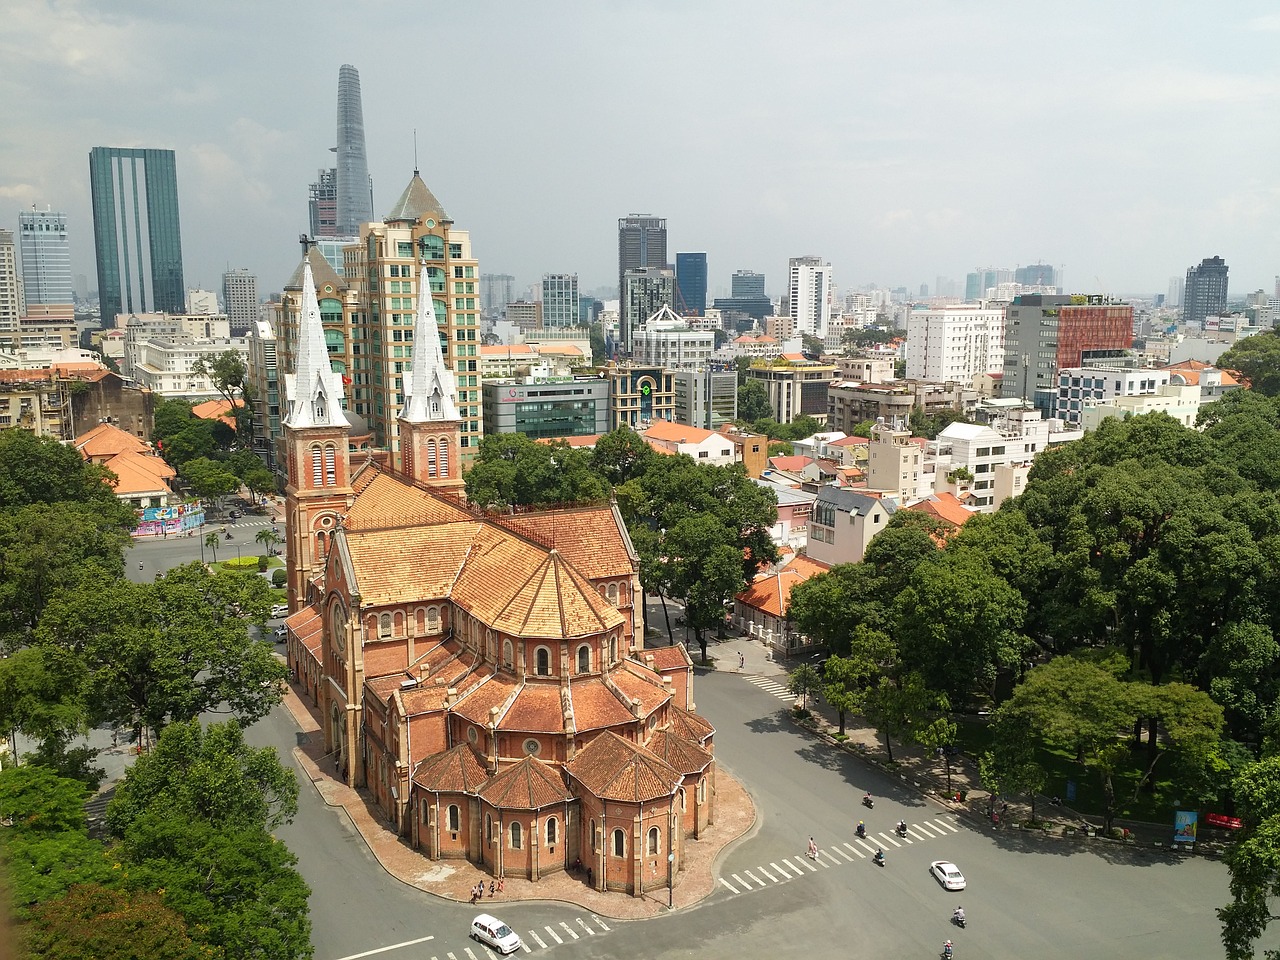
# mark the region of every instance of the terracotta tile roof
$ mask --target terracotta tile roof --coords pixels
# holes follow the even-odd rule
[[[797,554],[784,565],[782,569],[798,572],[806,579],[816,574],[825,573],[830,570],[830,565],[813,559],[807,556]]]
[[[655,420],[648,429],[642,431],[642,436],[649,440],[656,440],[666,442],[698,444],[711,438],[720,436],[716,432],[696,427],[663,420]]]
[[[538,351],[525,344],[511,346],[498,344],[498,345],[480,346],[480,356],[489,358],[536,359]]]
[[[404,709],[404,716],[411,717],[442,710],[447,696],[448,685],[427,683],[401,692],[400,696]]]
[[[502,708],[512,699],[520,687],[519,683],[508,675],[493,675],[463,695],[453,709],[454,713],[476,724],[488,726],[491,707]]]
[[[389,703],[396,691],[401,689],[402,683],[415,679],[403,671],[395,674],[366,680],[365,685],[366,692],[372,694],[384,706]]]
[[[117,480],[112,486],[117,495],[139,494],[170,490],[168,481],[176,477],[176,473],[170,465],[161,458],[141,453],[127,452],[111,457],[103,462],[104,466],[116,474]]]
[[[478,794],[488,781],[488,775],[483,762],[467,744],[462,744],[449,750],[426,758],[417,765],[412,777],[414,783],[432,792]]]
[[[635,718],[629,708],[599,676],[573,682],[570,687],[570,692],[575,730],[581,731],[602,729],[612,725],[634,722]]]
[[[831,441],[829,445],[834,446],[843,447],[861,445],[868,445],[870,441],[866,438],[855,436],[847,436],[839,440]]]
[[[548,354],[574,356],[585,356],[580,346],[569,344],[539,344],[536,351],[540,354]]]
[[[513,703],[499,721],[499,728],[505,731],[563,733],[565,729],[564,712],[559,681],[527,681],[521,685]]]
[[[205,420],[219,420],[230,425],[234,423],[234,418],[230,416],[233,405],[222,399],[214,399],[192,406],[192,413],[195,417]],[[243,406],[242,401],[236,401],[234,407],[238,408]]]
[[[524,637],[558,639],[598,634],[622,625],[626,621],[620,612],[608,604],[590,584],[568,564],[556,548],[547,553],[495,526],[487,525],[477,531],[451,594],[454,600],[494,629]]]
[[[562,443],[572,448],[592,449],[597,444],[602,434],[593,434],[589,435],[583,435],[543,438],[538,438],[537,442],[550,444],[555,443]]]
[[[642,665],[631,661],[624,661],[623,669],[614,671],[610,678],[622,693],[629,699],[639,699],[642,717],[647,717],[671,698],[663,684],[661,676]]]
[[[100,424],[75,439],[74,445],[85,459],[92,459],[111,456],[127,452],[151,454],[151,448],[146,442],[112,424]]]
[[[910,506],[907,509],[932,515],[954,527],[961,526],[975,515],[974,511],[968,509],[952,494],[948,492],[933,495]]]
[[[808,578],[793,570],[784,570],[776,573],[762,574],[746,589],[734,596],[736,601],[775,617],[785,617],[790,595],[792,587]]]
[[[475,520],[426,526],[345,531],[341,535],[346,545],[364,605],[375,606],[448,597],[471,548],[472,542],[482,525]]]
[[[601,799],[629,802],[645,802],[673,795],[683,781],[680,772],[668,762],[610,731],[605,731],[596,737],[567,764],[566,771],[594,796]]]
[[[620,518],[610,503],[586,506],[547,510],[501,518],[497,523],[506,528],[532,536],[535,540],[555,547],[575,569],[591,580],[631,576],[634,566],[628,550],[629,539]]]
[[[516,810],[534,810],[572,800],[573,796],[565,786],[560,770],[530,756],[526,756],[513,765],[497,774],[479,792],[482,799],[498,808]]]
[[[653,655],[655,669],[659,671],[692,667],[692,662],[683,644],[677,644],[670,646],[656,648],[644,651],[644,655]]]
[[[802,455],[783,455],[769,458],[769,465],[775,469],[791,472],[803,470],[807,466],[815,462],[812,458]]]
[[[387,473],[372,465],[362,469],[358,476],[361,483],[355,499],[343,520],[344,526],[349,530],[376,529],[445,523],[452,521],[474,519],[459,503],[449,498]]]
[[[714,756],[699,746],[674,734],[669,730],[660,730],[651,738],[647,748],[650,752],[664,760],[684,776],[702,772],[713,762]]]
[[[310,652],[315,653],[319,651],[322,640],[322,621],[319,611],[309,605],[301,608],[286,619],[284,624],[288,632],[294,634]]]
[[[668,707],[669,729],[676,735],[699,745],[705,745],[708,739],[714,735],[715,729],[709,722],[699,715],[686,710],[673,703]]]

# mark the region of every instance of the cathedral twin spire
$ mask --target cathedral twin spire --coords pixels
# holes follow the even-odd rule
[[[282,425],[296,429],[315,427],[348,427],[341,405],[344,392],[341,374],[333,371],[326,346],[316,291],[308,252],[303,259],[303,274],[295,373],[284,377],[289,410]]]
[[[414,342],[411,373],[406,377],[404,384],[405,401],[399,420],[411,424],[444,422],[448,423],[461,421],[456,402],[456,382],[452,372],[445,366],[425,259],[419,263],[418,294],[413,336]]]

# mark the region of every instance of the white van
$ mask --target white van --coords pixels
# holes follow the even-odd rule
[[[505,955],[522,948],[521,938],[507,925],[491,915],[482,914],[475,917],[471,925],[470,935],[472,939],[488,945]]]

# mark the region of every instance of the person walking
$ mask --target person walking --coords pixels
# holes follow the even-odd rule
[[[745,666],[745,654],[740,651],[739,654],[739,670],[742,671]]]
[[[808,844],[808,849],[807,854],[808,858],[816,861],[818,853],[818,849],[815,841],[813,837],[810,837]]]

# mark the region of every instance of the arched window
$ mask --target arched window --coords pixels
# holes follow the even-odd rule
[[[318,487],[323,485],[323,454],[320,445],[312,445],[311,450],[312,472],[312,482],[313,486]]]
[[[508,639],[503,642],[503,658],[504,666],[508,669],[513,669],[513,645],[511,640]]]
[[[447,827],[450,832],[455,833],[460,832],[460,810],[457,804],[452,804],[448,806],[447,815]]]
[[[591,848],[593,852],[598,852],[601,844],[600,827],[593,818],[591,825]]]
[[[612,856],[620,858],[625,856],[625,832],[621,829],[615,829],[612,833]]]
[[[379,623],[379,639],[389,639],[392,635],[392,617],[390,613],[384,613],[380,616]]]
[[[513,821],[510,826],[510,845],[512,849],[522,849],[522,824],[518,821]]]
[[[697,788],[697,801],[700,803],[706,803],[706,778],[704,777],[698,781]]]
[[[324,450],[325,468],[325,485],[336,485],[336,450],[334,446],[330,444],[325,446]]]
[[[548,845],[553,845],[557,843],[558,839],[558,820],[554,817],[549,817],[546,823],[546,841]]]
[[[426,628],[428,633],[437,633],[440,629],[440,618],[439,609],[433,606],[426,609]]]
[[[438,450],[439,452],[439,476],[446,478],[449,476],[449,444],[447,440],[442,438],[439,442]]]
[[[679,795],[680,810],[683,812],[687,811],[687,795],[685,790],[682,786],[678,791]]]
[[[535,670],[537,675],[542,676],[549,676],[551,673],[550,660],[550,652],[548,648],[544,647],[540,647],[536,649],[535,658]]]
[[[491,814],[486,814],[485,819],[485,825],[486,841],[492,845],[493,840],[493,826]]]
[[[610,583],[607,587],[607,598],[610,604],[616,606],[618,602],[618,588],[616,584]]]
[[[429,802],[424,798],[420,803],[420,810],[421,820],[424,824],[428,821],[429,809]]]
[[[659,851],[659,831],[657,827],[653,827],[648,831],[647,838],[647,853],[650,855],[656,855]]]
[[[581,674],[589,672],[590,668],[590,649],[588,645],[584,644],[578,648],[577,655],[577,672]]]
[[[425,444],[427,461],[427,474],[428,478],[437,478],[437,446],[436,441],[432,439],[428,439]]]
[[[612,636],[609,639],[609,660],[611,664],[617,662],[617,641],[616,637]]]
[[[431,260],[440,260],[444,259],[444,241],[442,237],[431,235],[423,235],[418,239],[422,259]]]

